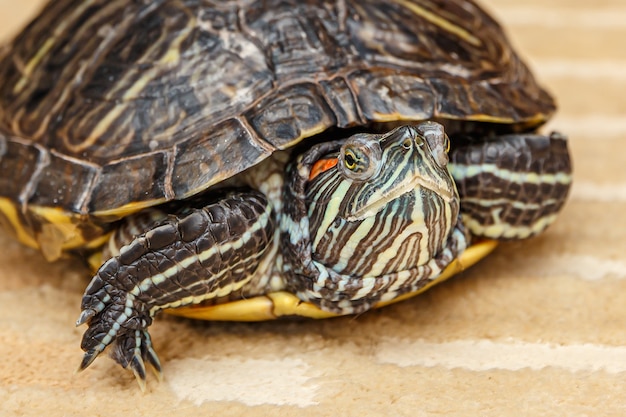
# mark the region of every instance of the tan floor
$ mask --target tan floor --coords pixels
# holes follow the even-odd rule
[[[311,416],[336,415],[461,416],[626,415],[626,140],[626,8],[622,0],[528,0],[489,0],[488,5],[507,25],[515,43],[560,100],[560,111],[550,127],[569,133],[576,166],[574,193],[560,220],[545,235],[525,243],[502,245],[493,256],[456,279],[408,302],[359,317],[317,322],[285,322],[254,325],[201,323],[166,317],[159,318],[151,333],[164,365],[165,380],[161,383],[150,377],[146,395],[140,392],[131,375],[121,371],[111,360],[99,360],[86,372],[74,375],[82,354],[79,343],[82,330],[73,327],[85,281],[84,271],[69,263],[46,264],[39,255],[0,235],[0,416],[53,416],[116,415],[183,416],[288,415]],[[0,29],[3,34],[16,30],[41,1],[33,0],[0,0]]]

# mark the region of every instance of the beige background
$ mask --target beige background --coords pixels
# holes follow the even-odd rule
[[[104,357],[82,374],[73,374],[81,358],[79,343],[82,330],[73,328],[86,278],[85,271],[67,261],[49,265],[38,254],[0,235],[0,415],[54,416],[111,415],[190,416],[209,415],[391,415],[424,416],[438,414],[458,416],[622,415],[626,414],[626,126],[626,4],[621,0],[528,0],[488,0],[487,5],[507,26],[511,36],[538,74],[560,100],[560,111],[549,127],[569,133],[576,166],[574,192],[561,218],[546,234],[530,242],[502,245],[492,257],[455,279],[418,298],[359,317],[316,322],[287,322],[256,324],[216,324],[161,317],[152,328],[153,340],[164,364],[165,380],[160,383],[150,376],[147,393],[142,394],[131,376]],[[4,38],[15,31],[40,4],[37,0],[0,0],[0,32]]]

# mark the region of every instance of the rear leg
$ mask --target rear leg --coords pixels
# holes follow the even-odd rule
[[[188,209],[159,221],[156,213],[155,224],[143,233],[135,237],[115,255],[102,265],[85,291],[81,306],[82,312],[76,324],[89,323],[81,345],[85,353],[80,369],[86,368],[107,346],[112,345],[112,357],[124,367],[130,366],[142,387],[145,382],[145,361],[160,373],[159,360],[153,348],[147,328],[159,310],[197,303],[207,299],[223,296],[244,286],[252,277],[272,242],[275,221],[271,205],[261,192],[251,191],[230,194],[216,202],[197,209]],[[149,222],[143,219],[136,224]]]
[[[571,164],[565,138],[556,132],[548,136],[529,134],[514,134],[498,136],[488,141],[479,140],[475,141],[469,140],[452,150],[449,167],[451,173],[455,180],[461,199],[461,211],[464,223],[473,235],[494,239],[523,239],[538,234],[552,223],[565,202],[571,183]]]

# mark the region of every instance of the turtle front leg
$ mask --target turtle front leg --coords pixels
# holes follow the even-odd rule
[[[461,144],[463,138],[458,138],[456,148],[451,151],[449,169],[455,180],[461,200],[461,210],[464,223],[473,235],[494,239],[525,239],[540,233],[554,221],[566,200],[572,181],[572,171],[566,138],[557,132],[548,136],[520,133],[496,136],[487,140],[481,138]]]
[[[145,384],[145,360],[159,373],[160,364],[151,342],[147,329],[156,313],[163,309],[198,303],[208,299],[224,296],[241,288],[250,280],[272,241],[275,221],[271,205],[261,192],[251,191],[230,194],[217,202],[198,209],[186,210],[183,214],[172,215],[134,239],[100,267],[85,292],[77,325],[87,323],[89,327],[83,335],[81,347],[86,352],[79,369],[86,369],[107,346],[112,345],[112,357],[126,369],[129,364],[141,386]]]

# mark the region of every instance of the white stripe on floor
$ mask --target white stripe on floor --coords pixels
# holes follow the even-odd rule
[[[579,279],[587,281],[614,280],[622,280],[626,279],[626,261],[591,255],[573,254],[546,254],[538,256],[527,256],[522,259],[515,259],[515,269],[521,273],[525,273],[531,271],[532,276],[544,278],[559,277],[565,277]],[[535,265],[541,265],[541,268],[536,268]]]
[[[232,401],[254,406],[265,404],[278,405],[289,405],[305,407],[317,404],[315,396],[319,387],[311,382],[310,365],[297,358],[278,358],[274,360],[252,359],[245,357],[231,357],[214,357],[203,359],[188,358],[168,361],[166,366],[167,376],[166,381],[180,400],[187,400],[197,405],[207,402],[218,401]]]
[[[586,371],[604,371],[610,373],[626,372],[626,347],[609,346],[590,344],[556,345],[545,343],[534,343],[519,341],[496,342],[488,340],[463,340],[441,343],[428,342],[423,340],[414,341],[402,339],[384,341],[378,348],[377,357],[380,362],[394,364],[401,367],[416,366],[428,367],[461,368],[473,371],[502,370],[516,371],[523,369],[539,370],[547,367],[564,369],[571,372]]]

